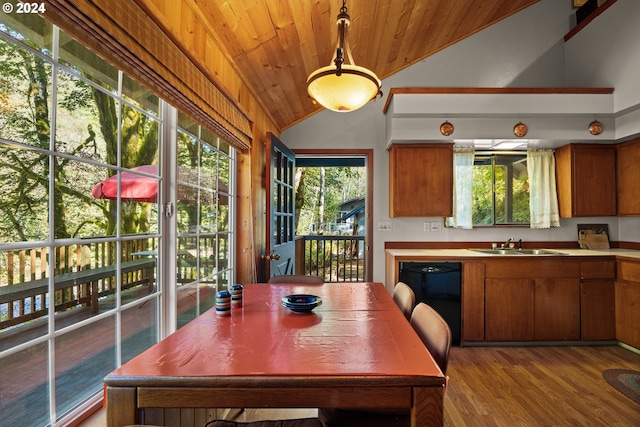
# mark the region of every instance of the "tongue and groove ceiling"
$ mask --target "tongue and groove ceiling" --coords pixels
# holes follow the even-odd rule
[[[306,80],[309,74],[316,69],[330,64],[335,48],[337,36],[336,18],[342,5],[342,0],[182,0],[182,7],[189,7],[205,25],[197,31],[207,31],[225,53],[236,71],[279,128],[283,130],[319,111],[322,107],[314,104],[307,93]],[[539,0],[347,0],[346,4],[351,20],[348,37],[355,63],[371,70],[382,80],[467,37],[537,2]],[[182,43],[198,43],[196,36],[189,40],[176,40]],[[182,36],[174,34],[174,41]]]

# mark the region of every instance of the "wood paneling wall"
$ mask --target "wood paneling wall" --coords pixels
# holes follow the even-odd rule
[[[268,112],[243,81],[233,61],[226,56],[213,32],[198,11],[192,0],[185,0],[178,2],[170,0],[135,0],[165,32],[169,34],[175,44],[200,67],[201,71],[232,99],[248,116],[252,122],[252,143],[249,152],[239,154],[237,190],[236,280],[241,283],[248,283],[257,281],[257,268],[260,261],[259,254],[263,253],[266,247],[265,224],[265,202],[264,173],[266,165],[265,141],[267,132],[280,136],[280,130]]]

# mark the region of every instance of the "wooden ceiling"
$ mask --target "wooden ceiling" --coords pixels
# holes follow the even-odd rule
[[[233,63],[237,72],[253,92],[279,128],[283,130],[319,111],[322,107],[314,104],[307,93],[306,80],[309,74],[316,69],[330,64],[335,48],[337,36],[336,19],[343,0],[185,0],[206,22],[207,29]],[[351,20],[348,37],[355,63],[374,71],[381,80],[537,2],[539,0],[347,0],[346,4]],[[384,94],[389,89],[382,86]]]

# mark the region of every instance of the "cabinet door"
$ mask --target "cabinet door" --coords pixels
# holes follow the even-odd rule
[[[636,283],[622,282],[615,282],[615,302],[616,324],[616,339],[635,348],[640,348],[640,282]]]
[[[485,293],[485,275],[484,263],[480,262],[463,262],[462,279],[463,279],[462,288],[462,342],[467,341],[484,341],[484,336],[485,322],[484,315]]]
[[[616,337],[615,314],[615,307],[614,284],[613,280],[590,280],[581,282],[581,335],[583,340],[614,340]]]
[[[573,217],[612,216],[616,215],[616,154],[615,147],[611,145],[591,144],[572,144],[556,149],[556,162],[558,195],[560,216],[564,218]]]
[[[627,143],[619,144],[617,148],[617,177],[618,199],[618,215],[640,215],[640,168],[637,166],[640,165],[640,138]]]
[[[545,341],[580,340],[580,279],[564,278],[566,279],[535,279],[534,322],[534,336],[535,340]]]
[[[389,162],[390,166],[389,174],[390,184],[389,194],[390,198],[389,217],[413,217],[436,216],[447,217],[452,215],[453,203],[453,146],[449,144],[395,144],[391,146]]]
[[[485,336],[488,341],[523,341],[534,340],[534,281],[529,279],[486,279],[485,284]]]
[[[615,147],[611,146],[576,146],[573,168],[574,191],[573,196],[574,216],[616,216],[616,189],[615,172],[616,168]]]

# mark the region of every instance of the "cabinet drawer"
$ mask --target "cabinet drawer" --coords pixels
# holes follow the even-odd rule
[[[614,279],[616,272],[616,264],[615,260],[595,260],[593,261],[585,261],[581,262],[581,279]]]
[[[486,269],[485,273],[487,278],[507,279],[512,278],[576,278],[580,277],[580,262],[569,258],[555,257],[529,257],[517,259],[517,256],[505,256],[504,258],[494,259],[485,261]]]
[[[621,281],[634,282],[640,284],[640,262],[635,262],[622,260],[617,262],[617,280]]]

